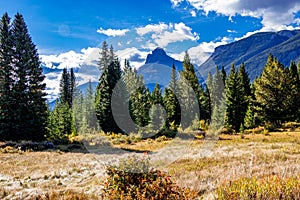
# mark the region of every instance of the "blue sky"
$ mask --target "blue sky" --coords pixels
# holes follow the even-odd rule
[[[23,14],[34,42],[37,46],[43,62],[48,63],[55,62],[62,63],[61,67],[79,65],[88,60],[95,60],[98,54],[92,55],[96,48],[105,40],[112,45],[121,59],[131,58],[134,66],[139,67],[144,61],[147,54],[156,47],[162,47],[171,55],[178,59],[182,59],[184,51],[188,51],[195,64],[201,64],[213,51],[216,46],[228,43],[260,31],[276,31],[284,29],[294,29],[300,26],[300,0],[295,0],[221,0],[150,0],[146,1],[134,0],[87,0],[81,1],[59,0],[46,1],[26,0],[1,0],[0,5],[0,13],[8,12],[12,18],[17,11]]]

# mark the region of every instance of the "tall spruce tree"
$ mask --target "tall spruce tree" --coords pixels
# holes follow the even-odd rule
[[[130,97],[129,98],[129,111],[132,118],[136,124],[136,125],[140,127],[144,127],[150,123],[150,118],[149,113],[151,106],[151,95],[149,90],[145,85],[142,75],[138,75],[136,69],[132,69],[128,60],[125,60],[124,74],[123,78],[128,92]]]
[[[60,90],[59,96],[54,109],[51,114],[49,118],[49,122],[50,122],[48,127],[49,131],[49,137],[47,138],[54,139],[66,139],[72,134],[77,134],[77,130],[80,125],[78,124],[80,120],[77,119],[82,118],[81,108],[79,112],[79,110],[82,106],[79,101],[81,99],[79,98],[80,94],[74,95],[75,91],[75,77],[73,69],[67,70],[67,68],[64,68],[61,77],[60,82],[60,86],[59,90]],[[78,98],[74,99],[75,95]],[[73,114],[73,110],[75,111]],[[75,103],[75,105],[72,104]]]
[[[72,105],[73,99],[73,97],[76,84],[75,81],[75,75],[72,67],[69,72],[66,67],[65,69],[64,67],[62,74],[60,82],[60,91],[59,98],[62,103],[67,103],[71,109]]]
[[[229,76],[228,77],[226,81],[226,89],[225,87],[226,95],[226,114],[225,121],[227,126],[231,128],[237,132],[240,130],[240,126],[243,126],[245,113],[243,113],[244,109],[243,104],[245,96],[244,90],[243,86],[242,81],[234,65],[232,65]]]
[[[12,86],[13,82],[12,77],[12,61],[13,45],[11,27],[10,22],[10,18],[6,12],[2,17],[0,23],[0,140],[7,140],[14,135],[12,128],[15,126],[12,116],[13,111],[12,107],[14,105],[10,104],[13,102],[12,95]]]
[[[181,114],[180,105],[178,99],[178,97],[176,97],[176,92],[178,92],[178,81],[176,69],[174,64],[173,63],[172,68],[170,82],[168,86],[168,88],[165,88],[163,101],[164,101],[165,108],[167,113],[167,117],[166,126],[167,128],[171,128],[170,124],[171,125],[173,125],[173,127],[171,127],[176,129],[180,124],[181,118]]]
[[[196,108],[200,108],[201,111],[200,98],[202,92],[203,94],[203,88],[200,86],[199,81],[196,75],[194,67],[191,62],[190,59],[189,55],[186,51],[185,54],[183,62],[183,70],[181,73],[180,81],[179,88],[180,86],[181,95],[180,99],[182,100],[181,105],[184,109],[185,111],[181,113],[184,120],[184,124],[181,124],[183,129],[184,129],[192,125],[192,121],[197,118],[199,119],[200,112]]]
[[[220,104],[223,99],[224,94],[224,85],[223,81],[222,76],[218,68],[219,67],[216,67],[216,71],[213,77],[211,88],[210,96],[211,100],[212,108],[216,107],[215,106]]]
[[[165,121],[164,120],[165,116],[163,115],[165,114],[164,111],[163,106],[164,108],[162,93],[160,85],[157,82],[152,93],[151,98],[152,104],[152,108],[150,111],[150,117],[152,125],[152,129],[156,131],[160,130],[164,125]]]
[[[107,47],[107,43],[104,41],[102,48],[101,56],[99,64],[99,68],[103,70],[96,90],[95,99],[95,110],[98,122],[103,131],[107,133],[112,132],[118,133],[122,132],[115,122],[112,111],[111,105],[111,101],[113,90],[117,83],[121,78],[121,69],[119,61],[115,58],[111,63],[111,57],[114,57],[113,52],[108,53]]]
[[[224,66],[222,66],[221,70],[221,74],[223,82],[224,88],[226,85],[226,80],[227,76]]]
[[[14,77],[15,83],[13,87],[13,92],[12,96],[13,108],[15,110],[12,114],[13,119],[15,122],[14,135],[11,139],[38,140],[42,140],[46,133],[47,111],[46,99],[45,98],[46,94],[44,91],[46,86],[43,82],[44,78],[40,64],[39,58],[36,47],[33,43],[22,15],[17,13],[12,25],[13,45],[13,55]]]

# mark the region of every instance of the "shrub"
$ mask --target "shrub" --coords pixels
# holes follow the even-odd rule
[[[275,175],[271,176],[267,176],[260,179],[255,177],[251,178],[243,178],[226,184],[217,189],[217,199],[221,200],[234,199],[238,200],[239,199],[259,199],[263,200],[268,199],[287,199],[285,200],[294,199],[300,199],[300,173],[297,177],[283,178]]]
[[[178,187],[175,182],[171,181],[171,177],[162,172],[158,170],[151,169],[149,166],[149,161],[146,157],[140,158],[136,156],[132,156],[121,160],[118,165],[110,165],[106,167],[106,172],[108,176],[104,186],[102,198],[105,199],[142,199],[144,200],[149,199],[153,200],[168,199],[195,199],[196,195],[188,189]]]

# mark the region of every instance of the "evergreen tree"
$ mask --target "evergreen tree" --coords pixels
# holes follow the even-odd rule
[[[135,123],[140,127],[144,127],[149,124],[150,120],[149,113],[151,106],[151,95],[149,89],[145,86],[143,78],[141,75],[138,75],[136,70],[131,68],[130,64],[128,60],[125,60],[124,75],[124,80],[129,96],[129,111],[132,118]]]
[[[181,114],[180,105],[176,96],[177,91],[178,93],[178,80],[175,66],[173,63],[171,74],[170,82],[168,88],[166,88],[164,92],[164,96],[163,100],[167,114],[167,119],[166,124],[167,128],[170,128],[171,123],[172,124],[175,126],[174,128],[178,127],[180,124],[181,118]],[[178,97],[180,95],[178,94],[177,94]]]
[[[159,84],[157,82],[151,96],[152,106],[152,108],[150,112],[150,117],[152,126],[151,128],[155,131],[159,131],[163,126],[165,122],[164,119],[165,119],[163,105],[163,100],[161,88]]]
[[[66,67],[65,69],[64,67],[62,74],[60,82],[60,91],[59,98],[61,102],[66,103],[68,104],[70,108],[72,107],[73,97],[76,84],[75,81],[75,75],[72,67],[69,72]]]
[[[11,116],[14,111],[12,108],[13,107],[12,102],[12,90],[11,92],[13,82],[12,77],[12,57],[13,49],[11,28],[10,23],[10,18],[6,12],[2,17],[0,23],[0,140],[6,140],[13,136],[13,129],[12,129],[15,125]]]
[[[291,94],[291,98],[290,100],[292,101],[291,112],[295,113],[294,114],[293,120],[295,120],[299,121],[300,119],[300,109],[298,105],[299,105],[300,101],[300,78],[298,72],[297,66],[295,62],[293,60],[290,65],[290,73],[291,79],[289,80],[292,88],[291,89],[293,92],[289,93]]]
[[[13,120],[15,123],[13,139],[43,140],[46,131],[47,115],[46,94],[44,91],[46,86],[43,82],[44,78],[40,64],[39,57],[35,46],[32,41],[23,17],[20,13],[16,14],[16,15],[12,25],[13,45],[13,57],[14,75],[15,83],[12,89],[13,91],[12,95],[13,109],[15,110],[12,114]]]
[[[263,116],[266,121],[275,125],[279,125],[280,123],[286,119],[286,110],[290,108],[285,107],[289,104],[286,103],[287,94],[285,81],[286,81],[284,69],[283,65],[275,58],[271,55],[270,55],[263,71],[260,77],[255,80],[255,97],[257,100],[258,105],[257,106],[260,115]]]
[[[210,95],[212,107],[213,108],[217,105],[219,105],[223,99],[224,91],[224,85],[222,77],[220,72],[218,68],[219,67],[216,67],[216,71],[213,77],[211,89]]]
[[[298,119],[299,115],[299,111],[300,95],[299,90],[300,88],[298,87],[299,82],[297,73],[295,73],[293,63],[292,63],[290,67],[291,68],[287,67],[284,69],[283,80],[283,84],[284,88],[283,94],[285,95],[284,104],[283,106],[285,109],[284,121],[294,121]]]
[[[200,98],[202,92],[203,94],[203,89],[200,85],[194,69],[194,66],[191,64],[189,55],[186,51],[185,56],[183,62],[183,70],[181,73],[180,82],[179,87],[180,85],[180,91],[181,95],[180,100],[180,105],[184,108],[180,110],[184,111],[181,114],[183,119],[185,119],[183,124],[181,124],[183,129],[185,129],[190,126],[192,125],[192,121],[196,118],[200,119],[199,118],[199,107],[201,111]]]
[[[109,54],[108,49],[108,45],[106,41],[105,40],[102,44],[102,48],[100,54],[100,59],[98,65],[98,67],[100,71],[104,71],[109,65],[111,60]]]
[[[247,71],[246,73],[245,65],[246,64],[242,63],[239,70],[238,74],[240,81],[241,87],[240,96],[240,107],[241,105],[240,115],[242,119],[243,120],[245,117],[248,107],[251,95],[250,81]],[[244,123],[242,121],[242,126],[244,127]]]
[[[95,100],[95,109],[98,122],[103,131],[107,133],[111,132],[120,133],[122,132],[117,125],[113,117],[113,114],[111,108],[111,101],[113,90],[119,80],[120,80],[121,76],[121,70],[119,61],[116,60],[108,65],[108,67],[103,69],[96,91]],[[102,64],[106,65],[105,63]]]
[[[97,119],[95,111],[95,101],[94,103],[95,96],[95,92],[92,86],[91,80],[90,82],[89,80],[89,84],[87,89],[85,98],[84,99],[84,105],[86,110],[86,114],[87,126],[89,130],[94,131],[98,130],[98,126]]]
[[[222,78],[224,87],[224,89],[226,85],[224,84],[226,84],[226,80],[227,76],[224,66],[222,66],[221,73]]]
[[[236,70],[234,65],[232,65],[232,67],[230,71],[230,73],[226,81],[226,90],[225,88],[226,94],[226,125],[231,128],[237,132],[240,130],[240,126],[243,125],[244,121],[245,113],[243,113],[244,107],[243,108],[243,104],[245,97],[245,95],[243,85],[240,77],[237,71]]]
[[[209,71],[208,76],[206,80],[206,84],[207,88],[210,92],[210,94],[212,90],[213,78],[211,71],[210,73]]]
[[[250,84],[250,87],[251,93],[248,99],[248,105],[245,116],[244,121],[244,127],[250,129],[250,128],[254,128],[259,125],[257,112],[255,108],[255,106],[256,100],[254,95],[255,91],[254,84]]]
[[[79,129],[82,125],[83,112],[82,105],[82,96],[81,92],[77,91],[75,93],[75,77],[73,69],[67,70],[67,68],[64,68],[61,77],[59,90],[60,90],[59,96],[54,109],[51,114],[49,121],[50,123],[48,127],[49,131],[49,137],[47,138],[54,139],[67,139],[69,135],[76,134]]]
[[[55,140],[67,140],[68,138],[72,133],[72,131],[74,127],[73,121],[72,110],[69,106],[67,102],[63,102],[57,101],[56,105],[49,117],[49,123],[48,127],[49,127],[48,139]]]

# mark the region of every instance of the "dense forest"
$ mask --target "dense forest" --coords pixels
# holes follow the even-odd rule
[[[78,89],[75,75],[72,69],[64,69],[61,76],[59,97],[53,110],[47,108],[44,78],[36,47],[33,43],[22,15],[18,13],[12,22],[7,13],[2,16],[0,24],[0,140],[63,140],[78,134],[104,132],[108,134],[112,133],[129,134],[133,132],[141,132],[144,137],[154,137],[160,135],[173,137],[178,130],[206,130],[216,123],[221,124],[231,133],[235,133],[260,126],[264,126],[269,129],[275,128],[284,122],[300,120],[300,111],[298,107],[300,92],[300,81],[299,77],[300,65],[292,61],[290,66],[283,66],[271,53],[265,64],[262,74],[251,83],[244,63],[240,66],[233,66],[227,75],[223,67],[216,66],[216,74],[209,74],[205,83],[200,82],[187,51],[183,61],[183,71],[178,71],[175,65],[171,66],[172,70],[169,86],[156,85],[153,92],[146,86],[141,75],[140,76],[127,59],[122,70],[120,61],[115,54],[112,45],[109,49],[107,42],[103,42],[98,65],[101,72],[98,85],[95,92],[90,82],[87,91],[83,92]]]

